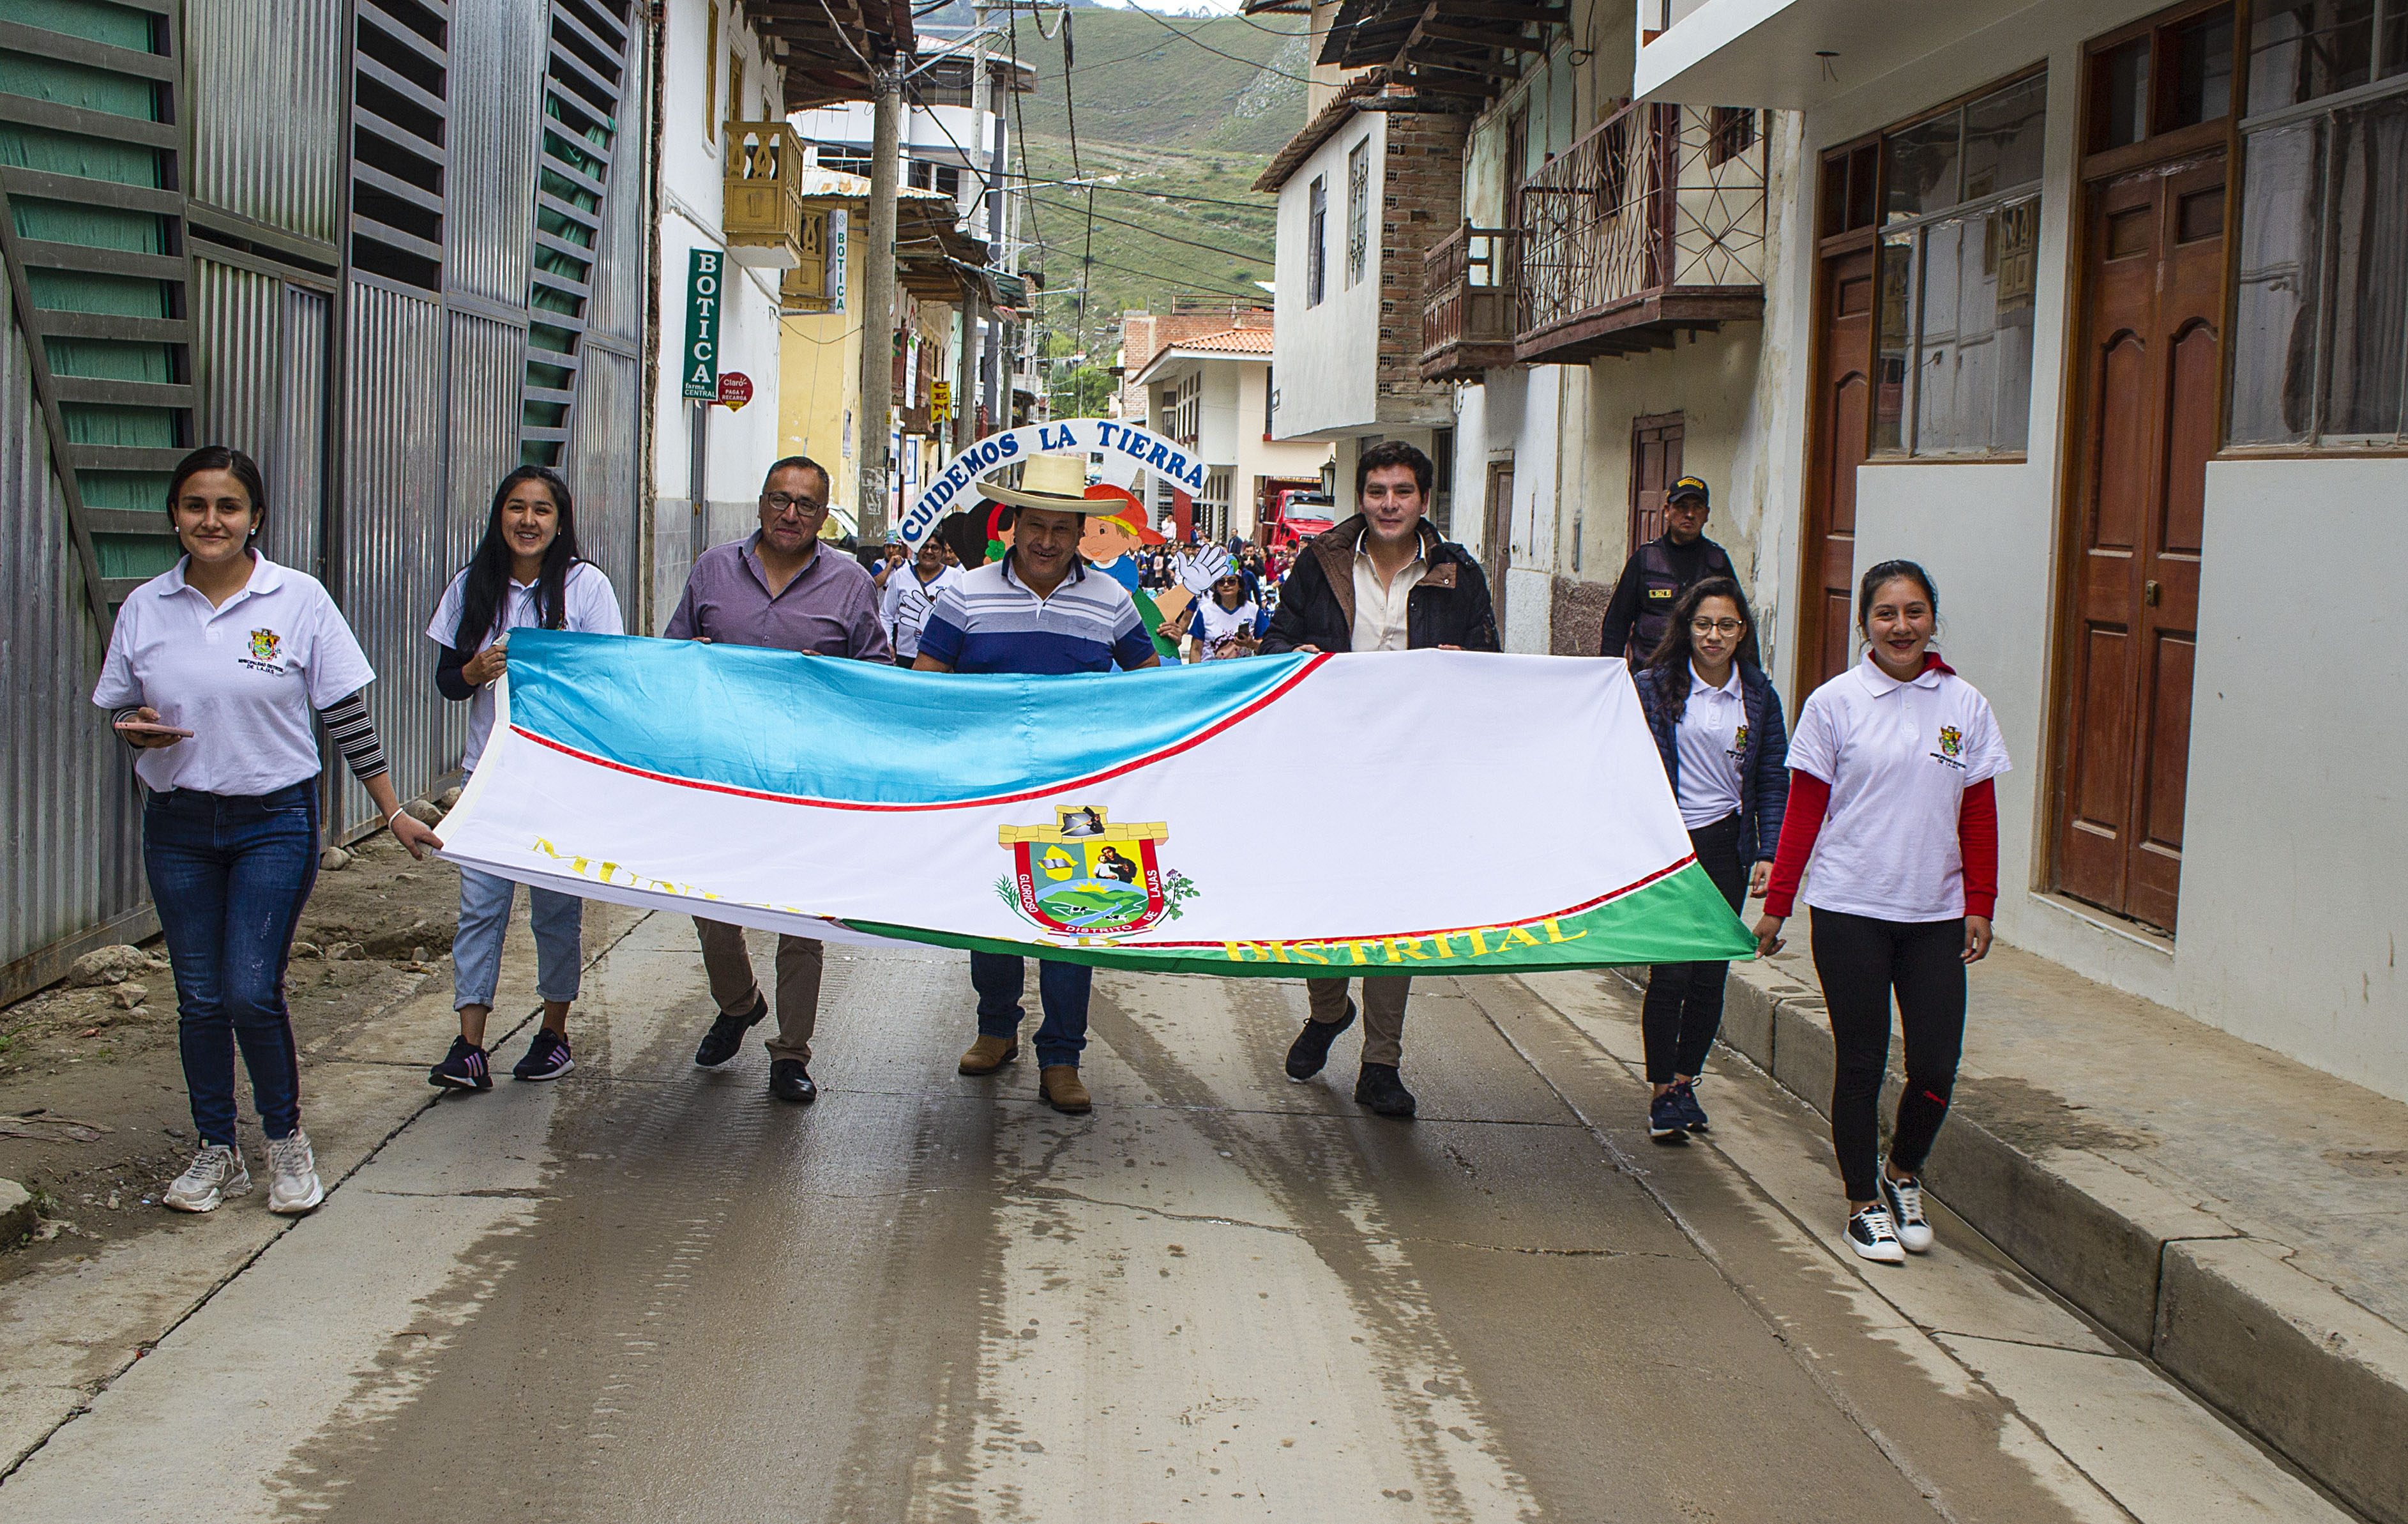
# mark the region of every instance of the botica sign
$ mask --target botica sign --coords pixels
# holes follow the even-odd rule
[[[896,526],[905,542],[916,546],[947,513],[977,502],[976,482],[1034,454],[1100,455],[1108,462],[1126,462],[1190,495],[1201,494],[1206,484],[1206,467],[1179,446],[1142,428],[1108,419],[1077,419],[1022,426],[985,438],[957,455],[917,498]]]

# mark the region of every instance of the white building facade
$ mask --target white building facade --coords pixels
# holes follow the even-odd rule
[[[1207,467],[1207,486],[1193,504],[1195,534],[1202,541],[1254,537],[1267,494],[1282,486],[1318,486],[1334,448],[1326,441],[1275,439],[1271,403],[1274,330],[1251,326],[1179,338],[1158,352],[1130,382],[1146,400],[1145,426],[1180,444]]]

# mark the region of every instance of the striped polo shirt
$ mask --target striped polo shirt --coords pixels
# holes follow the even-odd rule
[[[1079,563],[1049,597],[1041,598],[1012,573],[1010,554],[1002,559],[969,571],[939,595],[920,636],[919,652],[961,672],[1048,675],[1133,669],[1156,654],[1128,591],[1111,576],[1092,575]]]

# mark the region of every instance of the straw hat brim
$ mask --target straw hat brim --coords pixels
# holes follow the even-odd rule
[[[1083,496],[1023,491],[989,481],[977,483],[975,490],[984,497],[1016,507],[1075,511],[1083,515],[1092,512],[1096,506],[1094,501]]]

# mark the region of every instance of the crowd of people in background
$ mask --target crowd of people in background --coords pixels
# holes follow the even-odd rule
[[[1709,486],[1686,476],[1668,493],[1666,533],[1633,552],[1603,618],[1601,652],[1625,661],[1698,863],[1736,913],[1753,897],[1758,955],[1772,956],[1801,898],[1836,1042],[1831,1129],[1856,1254],[1891,1264],[1932,1246],[1919,1175],[1947,1112],[1964,1035],[1968,968],[1989,951],[1999,850],[1993,780],[2010,766],[1987,701],[1938,654],[1938,589],[1914,562],[1884,561],[1861,577],[1855,610],[1864,659],[1807,697],[1791,735],[1730,555],[1705,536]],[[1494,606],[1478,559],[1428,523],[1433,463],[1412,444],[1387,440],[1360,454],[1354,515],[1293,548],[1166,538],[1125,488],[1088,482],[1082,456],[1031,456],[1016,487],[983,483],[987,500],[944,518],[920,545],[822,543],[832,483],[817,462],[788,456],[765,473],[755,532],[699,555],[663,636],[898,665],[923,674],[1102,672],[1287,653],[1501,650]],[[320,726],[413,857],[442,842],[397,799],[363,694],[377,674],[322,584],[260,554],[270,490],[249,456],[216,445],[191,452],[173,472],[165,503],[185,554],[123,602],[93,696],[130,749],[144,793],[144,861],[178,984],[179,1047],[200,1147],[165,1203],[203,1213],[252,1186],[235,1128],[237,1054],[265,1137],[271,1211],[306,1214],[324,1199],[301,1114],[297,1055],[284,997],[286,960],[320,861]],[[617,590],[580,551],[571,486],[549,467],[523,467],[496,485],[480,544],[429,612],[437,699],[468,706],[464,775],[484,754],[515,628],[623,633]],[[698,1068],[724,1066],[774,1009],[769,1094],[807,1104],[824,950],[816,939],[778,937],[772,999],[760,987],[740,927],[695,918],[714,1014],[694,1055]],[[1720,1024],[1727,964],[1704,961],[1652,969],[1641,1008],[1651,1138],[1673,1145],[1712,1127],[1696,1091]],[[1291,1080],[1312,1081],[1358,1016],[1366,1026],[1353,1096],[1370,1114],[1411,1118],[1418,1106],[1400,1071],[1411,977],[1306,980],[1309,1014],[1284,1057]],[[428,1082],[468,1092],[493,1085],[486,1035],[517,884],[463,870],[454,963],[459,1033]],[[552,1081],[574,1068],[568,1021],[582,966],[580,899],[539,887],[527,894],[544,1014],[513,1077]],[[1039,957],[1038,1094],[1065,1114],[1093,1108],[1081,1074],[1092,969]],[[992,1076],[1018,1057],[1025,960],[972,953],[977,1031],[957,1070]],[[1906,1080],[1884,1155],[1879,1111],[1895,1002],[1903,1026]],[[1332,775],[1369,775],[1379,757],[1331,755]]]

